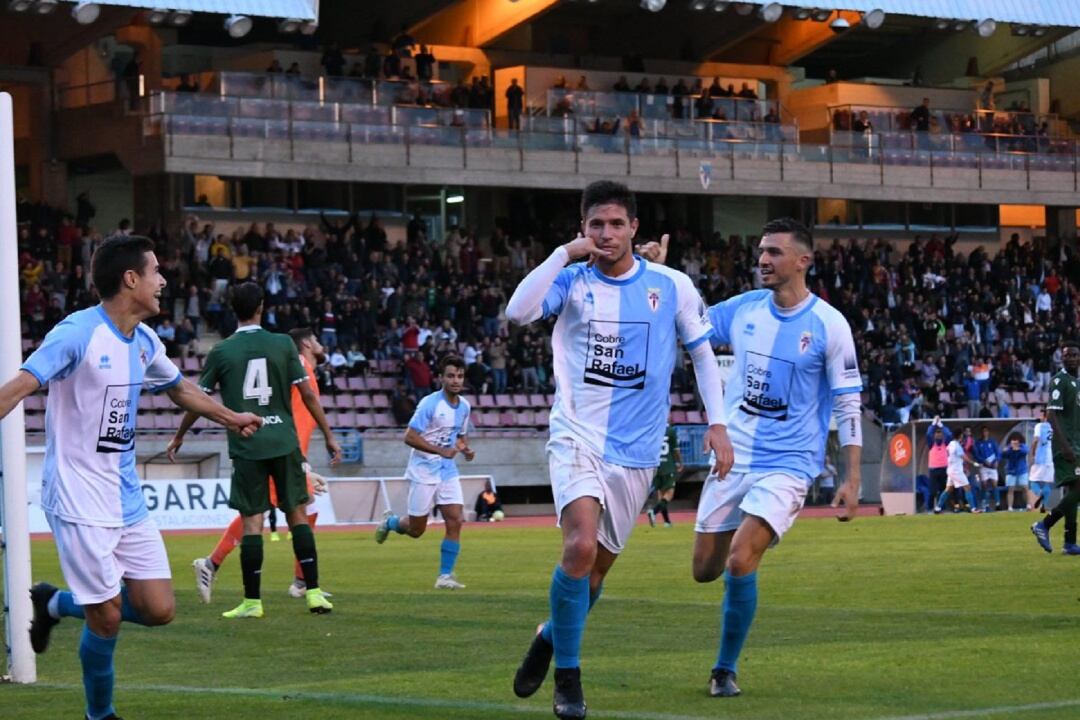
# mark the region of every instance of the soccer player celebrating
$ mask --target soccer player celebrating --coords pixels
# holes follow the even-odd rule
[[[978,508],[965,470],[967,464],[975,466],[976,462],[966,451],[958,439],[954,438],[947,444],[947,474],[946,487],[939,496],[934,507],[934,513],[938,515],[942,512],[944,505],[954,490],[962,491],[972,513],[980,513]],[[940,419],[935,417],[935,422],[940,423]],[[958,508],[954,504],[954,513]]]
[[[291,338],[262,329],[263,289],[254,282],[245,282],[233,287],[232,306],[240,324],[235,334],[214,346],[207,357],[199,385],[208,394],[219,384],[225,406],[253,411],[263,418],[264,428],[258,437],[247,439],[229,437],[229,452],[233,467],[229,506],[239,511],[242,518],[241,563],[245,599],[235,608],[222,614],[227,618],[261,618],[264,613],[261,601],[262,536],[263,514],[272,508],[269,487],[271,477],[276,489],[277,506],[284,512],[292,535],[293,550],[304,577],[306,605],[312,613],[329,613],[333,607],[319,587],[316,543],[305,510],[310,499],[304,469],[305,459],[300,450],[290,399],[290,388],[297,387],[306,408],[322,431],[332,464],[339,462],[341,449],[328,423]],[[168,447],[171,456],[178,450],[196,417],[188,412]]]
[[[585,718],[586,708],[580,680],[579,650],[588,612],[600,595],[603,580],[624,547],[646,498],[659,460],[669,409],[669,389],[679,339],[690,352],[710,423],[705,445],[717,452],[716,470],[724,475],[733,461],[724,425],[722,380],[708,341],[711,333],[700,297],[686,274],[647,262],[633,254],[630,243],[638,228],[635,196],[622,184],[603,181],[590,184],[582,194],[583,235],[558,248],[520,283],[507,305],[507,318],[519,325],[557,315],[553,336],[556,388],[547,449],[552,487],[563,538],[562,556],[551,581],[551,619],[541,626],[515,676],[513,689],[520,698],[534,694],[545,678],[553,653],[555,658],[554,714],[560,718]],[[589,262],[566,265],[582,258]]]
[[[193,560],[196,585],[201,599],[205,604],[210,602],[212,587],[218,569],[234,548],[240,545],[244,534],[242,516],[238,514],[226,530],[210,555]],[[326,361],[325,350],[311,329],[305,327],[292,329],[289,333],[299,354],[300,361],[306,372],[309,384],[317,399],[320,395],[314,367]],[[291,392],[292,411],[301,453],[307,458],[311,437],[317,424],[305,404],[298,385],[293,385]],[[319,498],[326,494],[326,480],[313,471],[305,464],[308,492],[311,499],[307,511],[308,525],[314,530],[318,515],[316,508]],[[295,564],[294,579],[288,589],[289,596],[296,598],[305,598],[307,587],[304,580],[302,568],[298,560]],[[170,460],[174,460],[176,452],[182,442],[182,438],[174,437],[168,448]],[[271,479],[269,483],[270,502],[276,508],[278,503],[275,485]],[[275,512],[272,508],[269,514],[273,520]]]
[[[445,520],[445,535],[441,545],[439,572],[434,587],[438,589],[464,589],[464,585],[456,580],[454,569],[460,550],[460,536],[464,515],[464,501],[457,467],[454,458],[460,452],[468,462],[476,455],[469,446],[467,437],[471,405],[460,395],[464,387],[465,361],[456,355],[447,355],[440,363],[441,390],[426,396],[420,401],[405,433],[404,442],[412,449],[405,475],[409,482],[408,517],[402,518],[388,510],[375,533],[376,543],[383,544],[390,532],[418,538],[424,534],[432,508],[438,506]]]
[[[832,503],[835,508],[842,501],[848,510],[840,519],[852,519],[857,508],[861,473],[860,374],[850,327],[842,314],[807,290],[806,274],[814,259],[810,231],[792,218],[767,222],[762,231],[758,267],[764,289],[741,294],[708,308],[716,343],[731,346],[736,362],[725,391],[728,428],[736,459],[730,473],[714,472],[706,479],[698,508],[692,574],[698,582],[711,582],[723,576],[725,586],[719,654],[710,676],[709,693],[716,698],[740,695],[736,680],[737,661],[753,621],[758,601],[757,570],[767,548],[777,543],[793,523],[804,502],[808,488],[823,467],[830,413],[835,417],[847,475]],[[641,253],[663,261],[666,251],[651,243]]]
[[[1063,346],[1062,362],[1064,367],[1051,380],[1050,400],[1047,409],[1047,416],[1052,429],[1053,460],[1055,473],[1055,485],[1063,489],[1064,495],[1055,508],[1042,519],[1030,527],[1040,546],[1048,553],[1053,552],[1048,532],[1060,520],[1065,517],[1064,552],[1071,555],[1080,555],[1080,548],[1077,544],[1077,509],[1080,502],[1080,466],[1077,461],[1077,456],[1080,451],[1080,379],[1076,376],[1080,365],[1080,347],[1075,342]]]
[[[144,386],[153,392],[166,392],[179,407],[207,417],[244,436],[250,436],[261,426],[258,416],[228,410],[182,379],[158,337],[141,321],[159,315],[161,290],[165,287],[151,239],[131,236],[107,239],[94,253],[91,274],[102,303],[72,314],[55,326],[13,379],[0,388],[0,418],[5,417],[16,404],[45,384],[50,384],[46,409],[46,452],[43,475],[42,505],[57,544],[61,568],[70,592],[41,582],[30,589],[34,612],[29,634],[34,652],[45,652],[52,628],[64,617],[85,618],[79,649],[89,720],[116,718],[112,702],[114,679],[113,658],[121,621],[151,626],[168,624],[174,616],[175,603],[168,560],[162,537],[149,515],[135,468],[134,439],[139,395]]]

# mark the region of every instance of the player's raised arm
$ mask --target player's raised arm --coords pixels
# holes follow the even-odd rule
[[[16,405],[39,388],[40,384],[34,375],[26,371],[19,371],[15,376],[0,388],[0,419],[6,417]]]
[[[507,319],[517,324],[527,324],[539,319],[546,313],[557,314],[565,297],[565,287],[557,299],[549,297],[557,278],[567,263],[586,257],[593,259],[604,257],[608,254],[599,249],[592,238],[579,234],[574,240],[558,248],[542,263],[534,269],[521,281],[508,302],[506,309]]]
[[[670,238],[669,234],[663,234],[659,242],[653,241],[641,244],[635,246],[635,252],[646,260],[659,264],[665,264],[668,251]]]
[[[191,417],[201,415],[244,437],[250,437],[262,424],[262,419],[252,413],[236,413],[215,400],[189,381],[184,380],[167,390],[167,394],[178,406],[187,411],[177,436],[182,437],[193,421],[188,422]]]

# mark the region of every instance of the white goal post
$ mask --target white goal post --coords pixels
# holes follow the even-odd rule
[[[36,682],[36,661],[30,645],[28,630],[32,614],[29,592],[31,573],[26,477],[24,416],[21,403],[0,424],[0,482],[3,486],[2,523],[3,536],[5,645],[7,664],[6,680],[19,683]],[[21,323],[18,271],[12,95],[0,92],[0,384],[14,376],[22,362]]]

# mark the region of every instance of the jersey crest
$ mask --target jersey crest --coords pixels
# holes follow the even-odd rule
[[[661,296],[660,295],[660,288],[648,288],[647,294],[647,298],[650,309],[655,313],[659,308]]]

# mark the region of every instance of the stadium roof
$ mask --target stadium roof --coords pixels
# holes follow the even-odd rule
[[[187,10],[199,13],[216,13],[228,15],[244,15],[252,17],[292,18],[303,20],[318,20],[318,0],[167,0],[126,0],[119,2],[113,2],[106,0],[95,0],[101,5],[151,9],[167,7],[171,10]]]
[[[1080,27],[1080,2],[1074,0],[816,0],[784,0],[784,4],[788,6],[834,10],[851,10],[865,12],[877,9],[890,13],[932,18],[981,20],[987,18],[1006,22],[1053,26]]]

